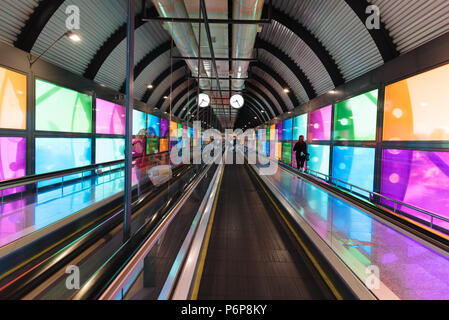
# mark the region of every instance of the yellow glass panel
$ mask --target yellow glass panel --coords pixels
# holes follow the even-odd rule
[[[27,95],[27,76],[1,67],[0,68],[0,128],[11,129],[26,129]]]

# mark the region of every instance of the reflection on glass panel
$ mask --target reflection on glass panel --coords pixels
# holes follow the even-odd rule
[[[374,180],[375,148],[348,147],[334,146],[333,153],[333,164],[332,175],[337,179],[347,182],[351,184],[370,191],[373,191]],[[354,189],[354,191],[364,196],[369,197],[369,193]],[[337,182],[337,184],[349,189],[349,187],[343,183]]]
[[[437,152],[413,150],[404,150],[388,149],[383,151],[382,168],[381,193],[392,198],[437,214],[449,218],[449,152]],[[398,205],[398,209],[422,218],[428,221],[423,215],[419,214],[412,210]],[[384,203],[392,205],[389,201]]]
[[[292,140],[297,141],[295,140],[299,140],[299,136],[303,135],[307,141],[308,134],[307,136],[308,123],[308,114],[304,114],[294,118],[293,129],[293,136]]]
[[[330,140],[331,136],[331,126],[332,110],[332,106],[328,106],[312,112],[311,112],[309,116],[309,140],[316,141],[325,141]]]
[[[153,137],[158,137],[160,136],[161,128],[161,121],[159,117],[152,115],[149,114],[148,117],[148,133],[147,131],[148,136]]]
[[[124,158],[125,139],[116,139],[100,138],[96,138],[96,163],[99,164],[119,160],[123,160]]]
[[[283,140],[287,140],[289,141],[293,140],[293,118],[286,120],[283,123]]]
[[[0,137],[0,181],[7,180],[24,177],[26,174],[26,139],[18,137]],[[16,188],[7,190],[3,190],[3,195],[8,195],[14,193],[23,191],[24,190],[21,186],[20,188]]]
[[[168,139],[160,139],[160,152],[167,152],[169,148],[169,144]]]
[[[123,135],[125,134],[126,112],[125,107],[100,99],[96,99],[96,134],[110,134]]]
[[[27,96],[27,76],[4,68],[0,67],[0,128],[9,129],[26,129]]]
[[[309,145],[308,150],[310,154],[310,160],[307,164],[308,168],[315,171],[328,175],[329,173],[330,151],[330,146],[324,145]]]
[[[168,138],[169,136],[169,132],[170,122],[168,120],[161,118],[160,121],[160,135],[161,139],[163,137]]]
[[[374,91],[363,94],[341,102],[335,105],[334,139],[344,141],[374,141],[376,138],[376,130],[378,101],[378,90],[374,90]]]
[[[383,136],[384,140],[389,141],[426,141],[449,140],[449,65],[444,66],[390,85],[386,86],[385,93],[384,129]]]
[[[159,139],[155,138],[148,138],[147,141],[147,154],[151,155],[159,152]]]
[[[175,122],[171,121],[170,124],[170,138],[172,138],[173,140],[173,138],[177,139],[178,137],[178,124]]]
[[[141,111],[133,109],[133,135],[137,135],[140,133],[144,133],[142,132],[146,130],[146,113],[145,113]]]
[[[85,133],[90,133],[92,126],[92,97],[88,95],[84,94],[68,89],[37,79],[36,82],[36,130],[45,131]]]

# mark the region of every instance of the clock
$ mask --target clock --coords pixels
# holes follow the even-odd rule
[[[244,99],[241,95],[237,94],[233,96],[232,96],[230,100],[230,104],[233,108],[238,109],[242,108],[244,104]]]
[[[203,108],[208,107],[210,103],[210,98],[207,94],[201,93],[198,97],[199,102],[199,106]]]

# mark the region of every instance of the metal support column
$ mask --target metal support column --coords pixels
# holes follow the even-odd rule
[[[127,34],[127,67],[126,90],[126,125],[125,148],[125,172],[124,195],[124,215],[123,238],[124,241],[128,240],[131,235],[131,214],[132,186],[132,137],[133,115],[134,89],[134,38],[135,16],[134,12],[135,10],[135,0],[128,0],[128,11]]]

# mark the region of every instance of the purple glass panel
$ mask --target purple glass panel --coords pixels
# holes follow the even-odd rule
[[[161,138],[165,137],[169,137],[169,126],[170,124],[168,120],[161,118],[160,121],[160,136]]]
[[[278,141],[282,141],[283,137],[283,124],[282,122],[278,122],[280,123],[276,124],[276,128],[278,137]]]
[[[96,132],[99,134],[108,134],[125,135],[125,117],[126,109],[122,106],[104,100],[98,99],[96,101]]]
[[[0,181],[23,177],[25,176],[26,172],[26,139],[18,137],[0,137]],[[18,188],[9,189],[3,191],[3,196],[23,191],[23,186]]]
[[[332,110],[332,106],[328,106],[310,113],[309,120],[309,139],[312,141],[323,141],[330,140],[331,136],[331,126]]]
[[[449,219],[449,152],[438,152],[411,150],[404,150],[388,149],[383,151],[381,193],[392,198],[417,207],[437,214]],[[409,213],[426,221],[430,220],[427,216],[405,207],[397,206],[399,210]],[[434,223],[448,228],[448,224],[438,220]],[[394,206],[389,200],[383,203]]]

